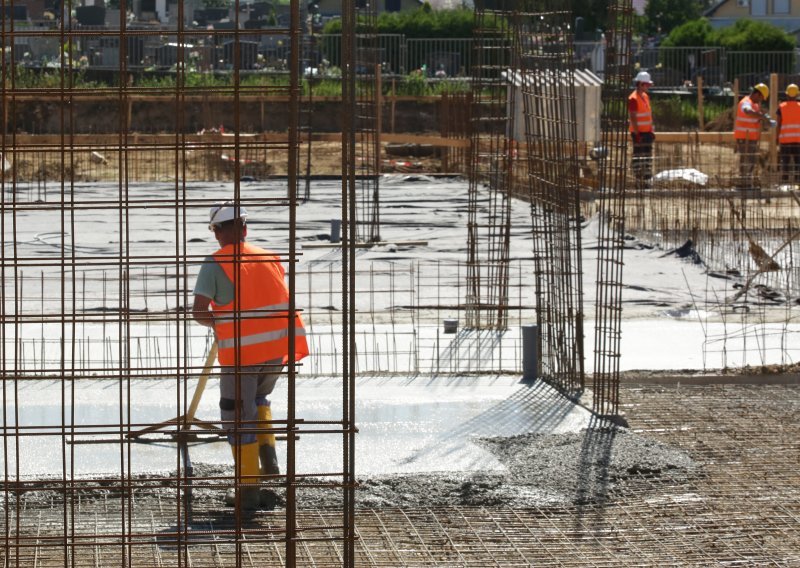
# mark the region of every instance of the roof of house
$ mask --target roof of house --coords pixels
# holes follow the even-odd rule
[[[704,17],[708,17],[713,16],[713,15],[719,7],[726,3],[729,0],[719,0],[706,10],[703,14]]]

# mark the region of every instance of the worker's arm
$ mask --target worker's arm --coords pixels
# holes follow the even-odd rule
[[[744,104],[742,107],[743,112],[748,115],[757,117],[762,119],[766,119],[767,114],[765,111],[757,110],[750,104]]]
[[[214,329],[214,316],[210,308],[211,299],[201,295],[195,295],[192,311],[192,316],[195,321],[204,326]]]
[[[782,125],[782,114],[780,109],[778,109],[776,115],[777,113],[776,128],[776,137],[779,138],[780,136],[781,129]]]

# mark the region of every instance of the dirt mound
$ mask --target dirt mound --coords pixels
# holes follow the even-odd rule
[[[733,109],[729,109],[719,114],[715,119],[705,124],[704,130],[710,132],[724,132],[733,130],[734,122],[734,116]]]

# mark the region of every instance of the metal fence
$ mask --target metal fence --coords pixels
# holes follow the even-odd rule
[[[658,88],[679,88],[697,83],[697,77],[702,76],[705,87],[714,90],[732,86],[736,79],[743,88],[768,79],[769,74],[800,74],[800,48],[790,51],[737,52],[720,47],[659,47],[634,47],[631,61],[635,68],[649,70]],[[427,78],[468,76],[473,66],[475,47],[473,38],[410,38],[401,34],[377,34],[377,57],[385,74],[407,75],[413,73]],[[232,37],[224,36],[215,43],[199,41],[179,41],[176,34],[157,36],[130,36],[125,48],[127,69],[174,69],[182,60],[188,69],[199,71],[226,70],[232,66]],[[290,55],[290,44],[283,35],[266,30],[250,31],[240,35],[241,69],[249,71],[286,71]],[[50,37],[41,37],[30,31],[15,32],[13,57],[24,66],[61,68],[59,42]],[[68,65],[82,68],[113,69],[119,57],[120,49],[119,39],[99,32],[97,36],[88,36],[75,44],[74,62]],[[305,41],[300,63],[303,68],[341,68],[342,37],[338,34],[319,34]],[[606,40],[574,43],[573,57],[576,68],[590,70],[602,78],[605,72]],[[510,38],[493,38],[498,47],[510,47]],[[362,67],[358,74],[372,71]]]
[[[750,85],[767,80],[770,73],[789,74],[800,74],[800,49],[789,51],[738,52],[719,47],[656,47],[635,49],[631,60],[635,68],[648,69],[659,87],[678,88],[697,83],[697,76],[702,76],[705,85],[712,89],[724,89],[738,79],[740,85]],[[473,64],[474,45],[472,38],[410,38],[396,34],[380,34],[381,56],[384,72],[403,74],[419,71],[426,77],[467,76]],[[573,56],[577,68],[589,69],[602,78],[605,74],[606,41],[593,42],[575,42]],[[322,57],[338,67],[341,39],[340,35],[322,35],[318,40]]]
[[[472,38],[411,38],[398,34],[380,34],[379,38],[381,63],[385,73],[407,74],[417,70],[427,77],[466,76],[471,68],[474,47]],[[340,67],[341,35],[320,35],[317,40],[320,47],[321,56],[334,66]]]
[[[680,87],[697,84],[697,78],[702,77],[705,85],[711,88],[722,88],[732,85],[738,78],[740,86],[747,86],[760,82],[767,82],[770,73],[793,74],[800,72],[798,50],[790,51],[736,52],[720,47],[657,47],[640,49],[634,52],[633,60],[635,65],[650,72],[656,85],[660,87]]]

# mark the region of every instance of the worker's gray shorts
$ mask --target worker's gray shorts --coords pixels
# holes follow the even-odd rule
[[[256,433],[249,433],[244,430],[259,428],[255,422],[258,418],[258,406],[269,406],[268,396],[273,390],[283,368],[282,357],[258,365],[242,366],[237,376],[235,367],[222,367],[220,375],[220,398],[221,420],[231,423],[222,425],[228,432],[228,441],[232,444],[240,443],[245,444],[256,442]],[[237,443],[236,429],[239,431]],[[236,405],[237,395],[240,402]],[[237,382],[239,387],[237,392]]]

